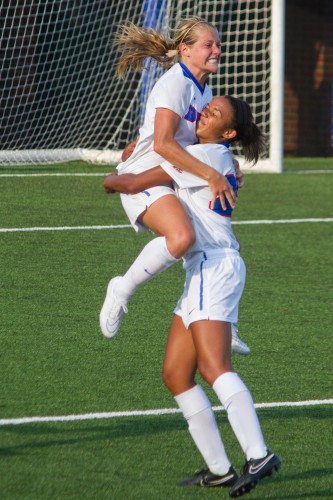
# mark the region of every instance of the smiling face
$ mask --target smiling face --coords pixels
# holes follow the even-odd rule
[[[229,141],[238,135],[234,127],[235,121],[234,111],[232,106],[226,97],[214,97],[210,103],[206,106],[202,112],[199,120],[197,124],[196,134],[201,144],[208,143],[217,143],[225,141]]]
[[[207,78],[211,73],[215,73],[218,69],[221,53],[219,36],[216,30],[211,28],[203,27],[199,26],[193,30],[196,30],[196,42],[190,46],[184,43],[180,44],[181,61],[185,64],[202,86],[203,86]]]

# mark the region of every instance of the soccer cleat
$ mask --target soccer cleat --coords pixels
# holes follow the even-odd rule
[[[251,351],[247,344],[240,339],[238,335],[238,330],[234,324],[231,324],[232,334],[232,352],[234,352],[241,355],[246,355],[250,354]]]
[[[117,297],[114,291],[114,285],[121,277],[119,276],[114,278],[109,282],[106,295],[100,314],[99,319],[100,323],[100,327],[104,336],[108,338],[114,337],[117,333],[120,327],[123,314],[128,312],[126,305],[126,303],[121,302]]]
[[[245,462],[241,475],[232,487],[229,493],[231,497],[240,497],[254,489],[259,481],[265,477],[273,475],[273,473],[278,471],[281,465],[279,457],[267,450],[267,454],[264,458],[258,459],[251,459]]]
[[[187,486],[210,487],[229,487],[233,485],[237,481],[238,477],[237,473],[231,465],[229,470],[226,474],[221,476],[213,474],[209,469],[202,470],[194,475],[194,476],[187,479],[183,480],[178,483],[179,486]]]

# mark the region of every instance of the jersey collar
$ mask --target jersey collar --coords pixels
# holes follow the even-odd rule
[[[227,148],[231,147],[230,146],[230,143],[226,142],[219,142],[218,144],[225,146]]]
[[[192,80],[195,85],[197,86],[201,93],[202,94],[203,94],[206,87],[206,82],[202,88],[198,81],[187,67],[181,62],[179,62],[180,65],[183,71],[184,76]]]

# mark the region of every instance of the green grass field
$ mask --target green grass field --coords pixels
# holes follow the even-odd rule
[[[104,339],[99,330],[98,317],[108,281],[113,275],[122,274],[152,235],[147,233],[136,235],[131,228],[95,229],[90,226],[128,225],[117,195],[109,196],[102,191],[102,176],[34,176],[43,173],[101,173],[109,171],[106,167],[74,163],[65,165],[0,168],[1,222],[1,387],[0,412],[0,500],[90,499],[143,500],[228,498],[228,490],[181,489],[176,483],[204,465],[188,434],[187,425],[180,414],[135,415],[67,421],[39,421],[5,425],[5,419],[143,411],[177,408],[174,401],[162,384],[160,376],[164,347],[173,308],[181,293],[184,279],[182,267],[178,264],[141,289],[132,299],[119,334],[111,341]],[[240,309],[239,333],[253,350],[248,358],[234,357],[234,366],[251,390],[256,403],[332,400],[332,298],[333,176],[329,173],[295,173],[300,170],[333,170],[333,159],[286,159],[284,174],[247,175],[234,214],[235,232],[242,245],[242,254],[247,266],[247,282]],[[323,405],[270,407],[258,409],[267,445],[282,458],[282,468],[278,476],[263,481],[248,497],[254,499],[333,499],[333,405]],[[223,411],[217,411],[217,417],[229,456],[238,470],[244,459]],[[215,406],[219,404],[212,390],[203,384]],[[280,220],[275,224],[262,224],[262,220]],[[9,173],[22,174],[14,177],[4,177]],[[258,221],[252,224],[241,224],[245,221]]]

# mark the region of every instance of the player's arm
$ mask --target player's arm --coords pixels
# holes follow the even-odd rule
[[[171,182],[172,178],[159,166],[158,166],[138,174],[126,174],[118,175],[113,173],[106,177],[103,184],[105,191],[109,193],[121,192],[127,194],[135,194],[151,187],[157,186]]]
[[[226,200],[228,200],[233,209],[235,205],[236,195],[226,178],[211,167],[195,158],[182,148],[178,142],[174,138],[181,119],[175,112],[165,108],[157,108],[156,111],[154,129],[154,150],[158,153],[170,163],[207,181],[213,194],[212,198],[213,202],[219,196],[222,208],[226,210]]]
[[[139,136],[137,136],[136,139],[126,146],[122,154],[121,159],[123,162],[127,160],[131,155],[132,154],[139,139]]]
[[[238,188],[242,188],[244,185],[244,174],[241,170],[240,167],[238,160],[235,158],[233,158],[233,162],[235,170],[237,185]]]

